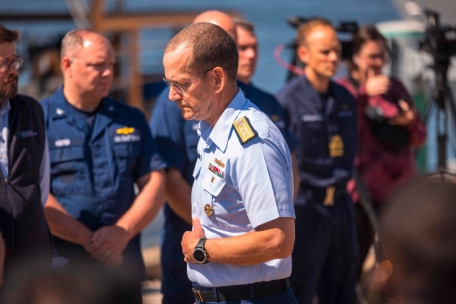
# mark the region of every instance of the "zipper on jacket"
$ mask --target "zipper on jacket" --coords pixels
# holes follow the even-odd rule
[[[7,205],[12,216],[12,218],[10,222],[11,232],[11,248],[14,253],[15,249],[15,234],[14,219],[16,216],[14,205],[12,201],[11,187],[9,178],[4,176],[2,171],[0,169],[0,176],[3,180],[5,183],[6,192],[7,200]]]

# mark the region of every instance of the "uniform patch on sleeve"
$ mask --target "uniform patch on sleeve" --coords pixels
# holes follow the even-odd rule
[[[248,141],[256,136],[257,136],[257,132],[254,130],[247,117],[243,116],[243,117],[239,118],[235,121],[234,121],[233,125],[237,135],[241,143],[241,144],[245,144]]]

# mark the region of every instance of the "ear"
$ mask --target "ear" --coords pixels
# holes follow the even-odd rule
[[[71,68],[72,62],[70,58],[68,57],[63,57],[61,61],[61,69],[63,74],[66,75],[70,75],[71,77]]]
[[[214,79],[214,88],[216,93],[220,93],[222,91],[226,84],[227,80],[227,76],[224,70],[220,67],[215,67],[212,71]]]
[[[296,51],[298,57],[303,63],[307,63],[308,62],[309,52],[308,48],[304,46],[298,46],[297,50]]]

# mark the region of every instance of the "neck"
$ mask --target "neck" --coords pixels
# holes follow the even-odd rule
[[[238,76],[237,79],[239,81],[245,84],[250,85],[251,83],[251,82],[249,77],[242,77]]]
[[[320,93],[325,93],[328,91],[330,80],[330,78],[328,77],[317,74],[314,70],[308,67],[306,67],[304,71],[307,78],[310,83],[314,89]]]
[[[63,89],[63,93],[67,101],[74,107],[79,110],[90,112],[94,111],[98,106],[101,103],[102,99],[96,98],[79,93],[78,89],[64,84]]]
[[[212,130],[225,110],[234,98],[238,92],[238,89],[236,84],[234,83],[230,88],[226,87],[226,90],[220,94],[220,97],[217,103],[217,107],[214,112],[214,115],[206,121],[210,126]]]

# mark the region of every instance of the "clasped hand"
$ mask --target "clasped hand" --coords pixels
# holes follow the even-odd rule
[[[91,256],[99,260],[109,267],[114,267],[122,264],[123,260],[122,252],[126,247],[130,239],[129,234],[125,229],[115,225],[102,227],[93,233],[84,245],[84,247]]]
[[[188,231],[183,234],[181,245],[184,256],[184,261],[187,263],[196,263],[193,257],[193,252],[199,240],[205,236],[204,231],[201,225],[200,220],[195,216],[192,221],[193,231]]]

